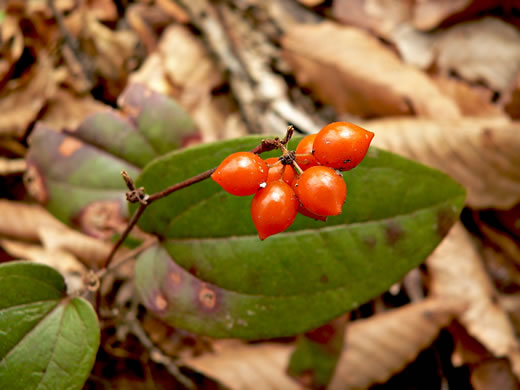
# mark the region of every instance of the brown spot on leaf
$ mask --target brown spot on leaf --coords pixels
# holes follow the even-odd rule
[[[155,310],[160,311],[164,311],[168,307],[168,303],[166,299],[161,293],[157,293],[154,298],[153,301],[153,305]]]
[[[217,301],[217,295],[215,291],[211,289],[204,285],[203,285],[199,292],[199,300],[203,306],[207,309],[211,309],[215,308]]]
[[[195,132],[195,133],[185,136],[181,141],[181,147],[185,147],[192,146],[198,144],[202,142],[202,137],[201,133]]]
[[[449,231],[453,225],[457,217],[456,213],[450,207],[446,207],[439,210],[437,214],[437,233],[442,237],[446,236]]]
[[[44,180],[37,167],[29,161],[26,163],[28,164],[26,172],[24,176],[24,183],[30,195],[40,203],[45,204],[48,200],[48,192],[46,188]]]
[[[305,333],[306,337],[313,341],[317,343],[323,344],[327,344],[334,337],[336,330],[332,324],[328,323],[320,327]]]
[[[404,233],[403,229],[402,228],[399,223],[393,220],[390,220],[385,226],[385,231],[386,241],[389,245],[393,246],[403,237]]]
[[[368,247],[371,248],[375,248],[375,247],[377,244],[377,240],[375,236],[367,236],[362,238],[362,242]]]
[[[75,138],[68,136],[67,135],[59,146],[58,151],[62,156],[67,157],[71,156],[72,154],[82,147],[83,143]]]
[[[323,283],[328,283],[329,279],[327,275],[323,274],[320,278],[320,281]]]
[[[180,273],[176,272],[171,272],[169,275],[170,280],[175,284],[177,285],[181,283],[182,279],[182,277]]]
[[[92,236],[105,239],[110,238],[116,233],[122,231],[126,225],[126,219],[122,212],[121,202],[117,200],[109,200],[105,201],[99,201],[93,202],[84,208],[75,220],[83,232]]]

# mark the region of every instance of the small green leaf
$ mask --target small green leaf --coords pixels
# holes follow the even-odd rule
[[[152,309],[171,320],[172,324],[217,337],[261,338],[291,335],[314,328],[356,307],[384,291],[425,259],[438,244],[456,220],[464,203],[465,193],[463,188],[446,175],[388,152],[371,147],[365,160],[355,169],[344,174],[348,190],[347,200],[342,215],[331,218],[325,223],[298,216],[291,228],[264,241],[259,240],[249,214],[250,197],[237,197],[227,194],[212,180],[203,181],[152,204],[138,223],[146,231],[157,234],[164,238],[163,245],[173,259],[201,283],[206,282],[226,295],[222,318],[201,316],[199,311],[189,314],[189,322],[176,313],[179,298],[171,290],[166,300],[173,308],[161,313],[149,298],[148,303]],[[157,159],[147,166],[137,181],[137,186],[144,186],[149,194],[216,166],[231,152],[251,149],[261,141],[261,137],[247,137],[174,152]],[[140,290],[149,292],[165,283],[163,273],[149,274]],[[255,314],[247,316],[248,310]]]
[[[348,316],[344,315],[314,330],[307,332],[299,337],[296,347],[291,356],[288,369],[288,373],[294,377],[306,387],[317,389],[325,389],[330,381],[333,375],[344,346],[345,330]]]
[[[80,389],[88,377],[96,356],[100,335],[96,315],[90,304],[81,298],[70,298],[65,295],[66,288],[62,276],[50,267],[38,264],[25,262],[10,262],[0,265],[0,284],[2,288],[0,299],[0,388],[13,390],[52,389]]]

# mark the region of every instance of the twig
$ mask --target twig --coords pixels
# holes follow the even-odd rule
[[[92,84],[94,83],[94,77],[91,63],[89,59],[80,49],[78,42],[70,33],[65,24],[62,15],[55,5],[55,0],[47,0],[48,7],[49,7],[58,26],[60,33],[63,37],[65,43],[69,48],[79,63],[84,74],[89,83]]]
[[[163,364],[171,375],[174,377],[188,389],[195,389],[194,383],[180,371],[177,365],[173,359],[165,353],[157,346],[153,342],[147,334],[138,320],[135,318],[127,322],[130,328],[130,332],[136,336],[144,347],[148,350],[151,360],[157,363]]]
[[[167,196],[179,190],[197,183],[209,178],[216,168],[212,168],[202,173],[175,184],[163,190],[151,195],[146,195],[143,188],[136,188],[134,183],[130,176],[123,170],[121,174],[129,190],[127,194],[127,201],[134,203],[140,202],[139,207],[130,220],[126,228],[112,248],[109,254],[103,263],[102,268],[107,268],[112,260],[116,252],[134,227],[145,210],[150,204],[157,200]],[[281,143],[288,143],[294,131],[293,127],[289,126],[286,135],[282,141],[275,139],[268,139],[262,140],[261,144],[249,151],[253,153],[260,154],[278,148]]]

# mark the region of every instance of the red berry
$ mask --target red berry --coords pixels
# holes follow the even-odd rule
[[[308,135],[301,140],[297,146],[295,152],[298,156],[296,157],[296,161],[300,168],[304,171],[310,167],[318,165],[316,158],[312,154],[313,147],[313,143],[317,135],[318,134],[312,134]]]
[[[291,225],[297,214],[299,202],[292,188],[282,180],[267,183],[266,187],[259,190],[252,199],[251,206],[251,216],[258,233],[260,239],[263,240],[268,237],[283,231]]]
[[[262,184],[267,180],[268,170],[266,163],[260,157],[253,153],[249,152],[238,152],[232,154],[224,159],[211,176],[213,180],[219,184],[224,190],[231,194],[239,196],[245,196],[254,194]]]
[[[266,164],[271,165],[277,163],[277,165],[270,167],[268,173],[268,177],[266,181],[269,182],[279,180],[282,178],[282,170],[283,172],[283,181],[290,185],[295,177],[295,173],[293,168],[288,165],[284,165],[280,163],[278,158],[272,157],[265,160]]]
[[[313,155],[320,164],[339,170],[350,170],[359,164],[363,159],[375,134],[351,123],[345,122],[334,122],[322,128],[315,138],[313,145]]]
[[[330,216],[340,214],[346,198],[347,191],[345,182],[340,174],[330,168],[322,166],[316,166],[310,168],[304,172],[295,183],[293,187],[302,205],[309,211],[315,214],[323,216]]]

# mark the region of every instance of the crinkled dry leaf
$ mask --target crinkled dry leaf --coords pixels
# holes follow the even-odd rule
[[[22,32],[20,28],[18,19],[16,16],[7,14],[4,19],[0,22],[0,80],[3,80],[6,75],[8,75],[11,68],[20,57],[24,48],[24,41]]]
[[[505,118],[464,118],[456,120],[443,120],[411,119],[405,118],[376,120],[364,123],[365,127],[376,133],[373,144],[444,171],[462,184],[468,190],[467,203],[474,208],[508,208],[520,201],[520,172],[518,168],[520,163],[520,122],[510,122]]]
[[[329,385],[329,389],[364,389],[375,383],[382,383],[399,371],[416,358],[419,353],[433,342],[442,328],[449,324],[456,315],[464,310],[464,305],[454,302],[438,299],[428,299],[421,302],[407,305],[402,308],[379,314],[364,320],[355,321],[348,326],[346,333],[345,350],[337,366],[335,376]]]
[[[301,389],[300,385],[293,381],[285,372],[292,348],[288,345],[271,343],[265,343],[254,345],[249,345],[238,341],[230,340],[228,341],[219,341],[214,343],[214,352],[205,354],[199,357],[182,359],[182,364],[198,371],[217,380],[232,390],[266,389],[277,390],[296,390]]]
[[[66,227],[62,228],[58,228],[54,227],[40,227],[38,230],[39,237],[45,248],[49,250],[60,250],[69,252],[92,268],[98,268],[104,261],[108,255],[111,249],[111,244],[75,231]]]
[[[434,49],[437,53],[436,64],[442,72],[447,73],[454,71],[463,78],[472,82],[483,82],[494,90],[502,91],[507,89],[514,81],[517,74],[520,70],[520,33],[512,26],[497,18],[486,17],[480,20],[458,24],[442,33],[436,42]]]
[[[62,274],[66,281],[66,284],[69,291],[78,291],[84,287],[83,278],[87,271],[85,266],[69,253],[61,250],[50,250],[36,245],[32,245],[12,240],[0,239],[0,246],[8,253],[14,257],[31,261],[47,265],[55,269]]]
[[[460,110],[450,98],[444,95],[426,75],[414,67],[402,63],[395,53],[372,36],[356,28],[341,26],[331,22],[324,22],[319,24],[293,26],[282,40],[285,56],[293,68],[299,83],[312,89],[322,101],[334,106],[339,113],[347,113],[363,116],[386,115],[404,115],[415,114],[432,117],[453,118],[460,116]]]
[[[46,102],[54,95],[56,87],[52,72],[52,65],[49,58],[41,50],[38,61],[33,67],[30,72],[19,79],[13,80],[6,85],[0,94],[0,111],[2,114],[0,117],[0,135],[4,136],[9,135],[16,137],[21,137],[25,132],[29,124],[34,121]]]
[[[420,303],[408,305],[400,309],[378,315],[365,320],[354,321],[347,327],[344,351],[336,369],[336,373],[328,388],[333,389],[345,389],[366,388],[372,384],[386,380],[414,359],[418,353],[433,341],[442,327],[446,326],[456,314],[462,310],[464,306],[459,304],[436,299],[429,299]],[[295,382],[291,381],[285,372],[293,346],[268,343],[249,345],[236,341],[221,341],[214,343],[215,349],[214,353],[207,353],[199,357],[183,359],[182,363],[206,375],[215,378],[231,389],[247,389],[258,388],[287,390],[300,388]]]
[[[428,259],[427,264],[431,278],[430,289],[432,296],[440,298],[450,302],[459,302],[467,304],[467,309],[461,314],[457,318],[469,333],[497,357],[508,357],[516,375],[520,376],[520,346],[509,318],[506,313],[496,302],[494,288],[484,268],[479,255],[468,234],[460,223],[454,226],[449,234]]]
[[[439,25],[443,20],[467,7],[473,0],[422,0],[414,2],[413,21],[414,26],[422,30],[426,30],[431,29]]]
[[[0,235],[16,238],[29,241],[36,241],[40,238],[39,233],[40,229],[63,229],[65,226],[48,213],[44,208],[38,205],[33,205],[7,200],[0,200]]]
[[[508,361],[505,359],[491,359],[493,360],[486,361],[472,367],[470,380],[474,390],[514,390],[519,388],[520,384],[511,371]]]

